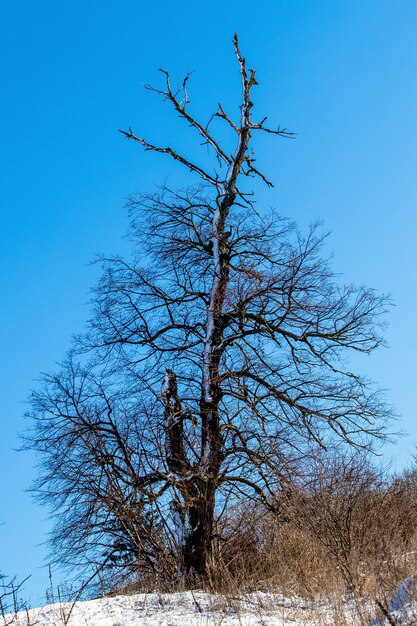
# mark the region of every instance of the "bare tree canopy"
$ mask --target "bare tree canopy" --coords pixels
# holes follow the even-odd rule
[[[349,370],[347,359],[352,352],[370,353],[381,344],[380,330],[387,300],[368,288],[341,285],[321,251],[323,236],[315,225],[303,236],[291,222],[270,211],[255,209],[254,200],[246,185],[249,177],[273,185],[256,165],[251,138],[258,132],[289,138],[287,129],[271,128],[252,117],[252,93],[257,84],[255,71],[248,68],[235,35],[233,42],[242,84],[240,119],[235,121],[220,104],[208,124],[199,122],[190,112],[187,75],[177,91],[172,88],[169,74],[164,71],[165,87],[155,89],[208,146],[213,157],[210,168],[197,164],[170,147],[159,147],[129,129],[122,134],[148,150],[167,155],[189,170],[196,182],[188,188],[135,196],[130,200],[131,235],[135,243],[133,259],[112,258],[103,260],[103,274],[95,292],[94,311],[87,333],[78,339],[75,352],[63,363],[60,373],[45,376],[42,390],[33,395],[34,426],[30,444],[40,453],[40,475],[35,487],[42,501],[52,502],[58,514],[54,545],[75,559],[138,567],[138,562],[158,570],[167,551],[175,554],[182,572],[205,576],[220,529],[219,519],[230,504],[249,497],[271,507],[282,484],[290,478],[312,446],[325,446],[337,439],[356,446],[368,446],[374,437],[383,436],[382,427],[388,411],[378,391],[365,379]],[[230,154],[214,131],[222,123],[234,138],[234,151]]]

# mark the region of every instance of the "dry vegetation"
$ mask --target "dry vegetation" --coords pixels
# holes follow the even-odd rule
[[[139,574],[139,582],[129,585],[124,591],[170,591],[191,587],[201,587],[211,592],[233,595],[254,591],[269,591],[313,601],[318,599],[339,605],[348,600],[366,604],[366,615],[360,616],[363,623],[369,623],[376,613],[388,611],[390,598],[406,578],[414,575],[417,570],[417,539],[415,515],[417,500],[417,475],[412,471],[393,478],[373,469],[368,460],[357,455],[348,459],[335,456],[316,459],[310,478],[287,485],[277,497],[270,511],[248,504],[232,507],[223,520],[210,564],[208,580],[203,584],[195,580],[174,582],[173,568],[167,578]]]
[[[215,567],[221,566],[227,574],[223,579],[233,580],[238,587],[264,587],[306,597],[343,595],[350,594],[385,601],[405,578],[416,572],[417,558],[417,541],[415,515],[417,499],[417,484],[414,475],[406,475],[387,482],[364,465],[348,465],[341,462],[320,473],[304,489],[291,486],[276,499],[279,515],[251,510],[237,511],[233,523],[237,529],[219,550],[220,558]]]
[[[303,598],[312,612],[318,599],[333,607],[329,623],[346,624],[346,602],[353,601],[355,608],[355,623],[370,624],[376,615],[383,615],[389,624],[407,623],[388,615],[390,598],[404,580],[417,572],[417,538],[415,518],[417,499],[417,474],[410,472],[391,478],[373,469],[368,460],[358,455],[348,458],[328,456],[315,458],[310,477],[287,485],[271,504],[270,511],[248,504],[231,506],[222,519],[209,568],[208,579],[203,583],[195,579],[175,578],[175,564],[169,555],[162,555],[158,574],[140,569],[136,572],[136,581],[121,585],[113,580],[113,594],[140,592],[165,592],[199,588],[214,594],[213,598],[223,598],[229,607],[230,601],[242,602],[242,593],[269,592],[293,598]],[[18,609],[17,593],[10,586],[1,601],[2,614],[5,619],[7,601],[15,616]],[[102,581],[102,589],[109,588],[110,580]],[[262,607],[267,613],[271,607]]]

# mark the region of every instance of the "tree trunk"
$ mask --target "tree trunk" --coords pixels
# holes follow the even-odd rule
[[[182,558],[185,571],[189,573],[194,572],[203,578],[206,574],[208,561],[211,551],[215,503],[215,494],[222,461],[223,442],[220,427],[219,405],[222,393],[220,386],[219,368],[224,346],[224,334],[225,326],[223,311],[230,275],[230,254],[226,224],[229,213],[235,203],[238,192],[237,181],[245,162],[249,169],[253,168],[247,152],[252,128],[250,116],[252,105],[249,92],[256,83],[254,70],[248,76],[245,59],[241,57],[236,34],[233,42],[240,67],[243,93],[240,128],[235,127],[237,134],[237,142],[234,154],[230,157],[221,152],[222,159],[227,163],[226,177],[222,182],[213,179],[209,181],[216,189],[217,194],[211,227],[213,274],[206,316],[206,330],[203,349],[200,409],[201,431],[201,454],[197,466],[191,466],[184,451],[183,432],[184,415],[178,394],[175,374],[168,369],[162,396],[165,408],[167,440],[167,460],[169,469],[179,477],[176,486],[183,499],[180,514],[182,521]],[[134,138],[152,150],[158,149],[137,138],[130,132],[127,136]],[[200,169],[187,162],[189,167],[207,179]],[[175,99],[168,84],[168,97],[176,104]],[[207,132],[199,126],[199,130],[207,140]],[[170,155],[178,160],[178,154],[168,150]],[[184,109],[179,108],[180,113],[184,114]],[[220,148],[215,144],[215,150]]]
[[[182,548],[183,551],[182,556],[184,568],[184,572],[188,575],[195,575],[200,579],[204,579],[207,575],[212,546],[212,541],[214,514],[214,488],[206,489],[202,497],[188,507],[187,511],[189,526]]]

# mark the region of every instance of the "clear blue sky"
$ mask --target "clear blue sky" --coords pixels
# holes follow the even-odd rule
[[[299,0],[183,2],[126,0],[16,0],[0,3],[1,130],[0,180],[1,321],[0,494],[0,571],[32,576],[25,589],[35,605],[47,586],[45,538],[49,527],[45,512],[33,504],[26,490],[34,473],[32,455],[12,451],[19,444],[15,433],[24,430],[24,402],[40,371],[52,369],[68,348],[71,335],[81,331],[88,312],[89,289],[96,277],[96,268],[87,265],[98,252],[118,253],[128,248],[122,237],[126,230],[125,197],[136,190],[149,190],[167,177],[172,185],[185,179],[174,164],[125,141],[116,131],[130,125],[148,138],[185,147],[190,137],[164,106],[140,85],[159,82],[156,67],[163,66],[180,75],[187,69],[196,70],[190,88],[193,110],[206,118],[221,99],[230,109],[239,99],[239,82],[230,38],[238,30],[242,49],[258,75],[256,111],[298,133],[296,141],[272,140],[259,145],[258,159],[277,187],[260,198],[304,225],[320,217],[332,233],[328,246],[335,254],[335,267],[349,282],[364,283],[390,293],[395,303],[387,336],[390,348],[367,360],[362,369],[388,389],[388,396],[401,415],[400,426],[410,434],[389,450],[399,467],[411,462],[417,435],[415,400],[417,339],[417,305],[415,247],[417,227],[417,2],[413,0]]]

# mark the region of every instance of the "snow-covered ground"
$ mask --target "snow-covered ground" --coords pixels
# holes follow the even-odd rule
[[[238,597],[212,595],[201,592],[185,592],[170,594],[148,594],[126,595],[81,602],[54,604],[20,613],[15,616],[6,616],[5,624],[16,626],[111,626],[278,626],[290,624],[294,626],[316,626],[337,624],[341,615],[336,608],[324,603],[307,603],[300,600],[287,598],[275,594],[259,593],[248,594]],[[357,624],[357,613],[353,606],[346,605],[343,610],[344,624]]]
[[[361,605],[362,621],[357,604],[347,602],[343,607],[317,602],[305,602],[295,598],[291,599],[276,594],[262,593],[245,594],[239,597],[212,595],[197,591],[192,591],[179,593],[123,595],[73,603],[64,603],[49,605],[17,614],[0,617],[0,626],[217,626],[326,626],[334,625],[353,626],[371,622],[370,605]],[[415,590],[416,581],[408,578],[391,602],[392,623],[406,625],[417,624],[417,613],[411,613],[414,602],[410,600],[410,589]],[[389,623],[382,619],[373,621],[374,626],[381,626]]]

